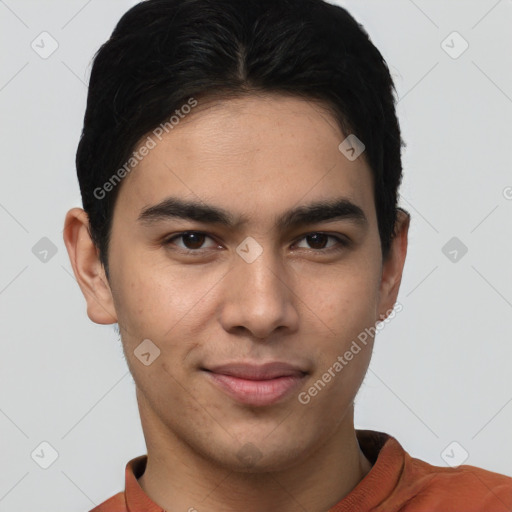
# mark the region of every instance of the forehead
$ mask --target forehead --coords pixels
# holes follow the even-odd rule
[[[347,137],[340,130],[334,117],[319,103],[298,98],[275,95],[266,95],[224,100],[198,104],[189,114],[181,116],[175,125],[157,139],[152,131],[148,135],[155,145],[123,181],[115,209],[124,209],[123,216],[130,215],[133,220],[144,208],[161,201],[171,195],[215,204],[235,212],[261,216],[266,212],[273,213],[301,202],[344,196],[368,211],[373,208],[373,190],[371,174],[363,155],[352,162],[339,149],[339,145]]]

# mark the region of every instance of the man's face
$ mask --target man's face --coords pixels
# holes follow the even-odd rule
[[[350,161],[337,147],[346,137],[338,130],[333,117],[314,104],[299,99],[269,96],[225,101],[201,111],[201,105],[169,132],[122,182],[114,213],[109,259],[111,294],[126,356],[136,384],[140,410],[148,444],[165,437],[180,440],[197,452],[227,467],[240,469],[245,466],[248,442],[255,446],[253,471],[282,468],[314,452],[329,437],[349,423],[353,401],[370,361],[372,339],[333,376],[332,367],[363,330],[371,326],[394,304],[381,298],[382,261],[371,173],[363,157]],[[224,391],[205,369],[229,363],[261,364],[273,361],[286,362],[306,372],[290,392],[279,398],[249,394],[246,402]],[[142,211],[170,197],[222,209],[233,217],[235,225],[161,216],[137,220]],[[289,210],[321,201],[332,202],[345,199],[361,209],[367,221],[352,216],[280,226],[279,219]],[[160,355],[146,366],[134,352],[144,339],[160,349]],[[307,391],[331,368],[331,376],[314,394]],[[178,234],[189,231],[201,232],[179,238]],[[236,225],[237,216],[243,216],[247,222]]]

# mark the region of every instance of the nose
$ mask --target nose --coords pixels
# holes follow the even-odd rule
[[[269,249],[265,249],[253,260],[235,256],[232,268],[223,281],[223,301],[221,306],[220,321],[223,327],[227,332],[239,334],[246,330],[254,337],[261,339],[268,339],[276,329],[295,331],[298,326],[297,298],[293,291],[295,278],[293,273],[286,266],[279,256]]]

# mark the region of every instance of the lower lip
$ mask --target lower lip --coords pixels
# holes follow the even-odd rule
[[[231,397],[242,403],[255,406],[267,406],[278,402],[290,394],[301,385],[304,379],[305,375],[295,376],[285,376],[267,380],[249,380],[221,374],[206,371],[213,383],[218,386]]]

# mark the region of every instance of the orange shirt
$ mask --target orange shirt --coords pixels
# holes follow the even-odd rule
[[[416,458],[412,458],[392,436],[384,433],[368,430],[356,430],[358,440],[362,451],[373,465],[371,470],[348,495],[347,495],[328,512],[512,512],[512,478],[468,465],[462,465],[455,468],[433,466]],[[125,491],[117,494],[90,512],[165,512],[162,508],[149,499],[136,480],[143,474],[148,456],[143,455],[129,461],[126,466],[125,475]]]

